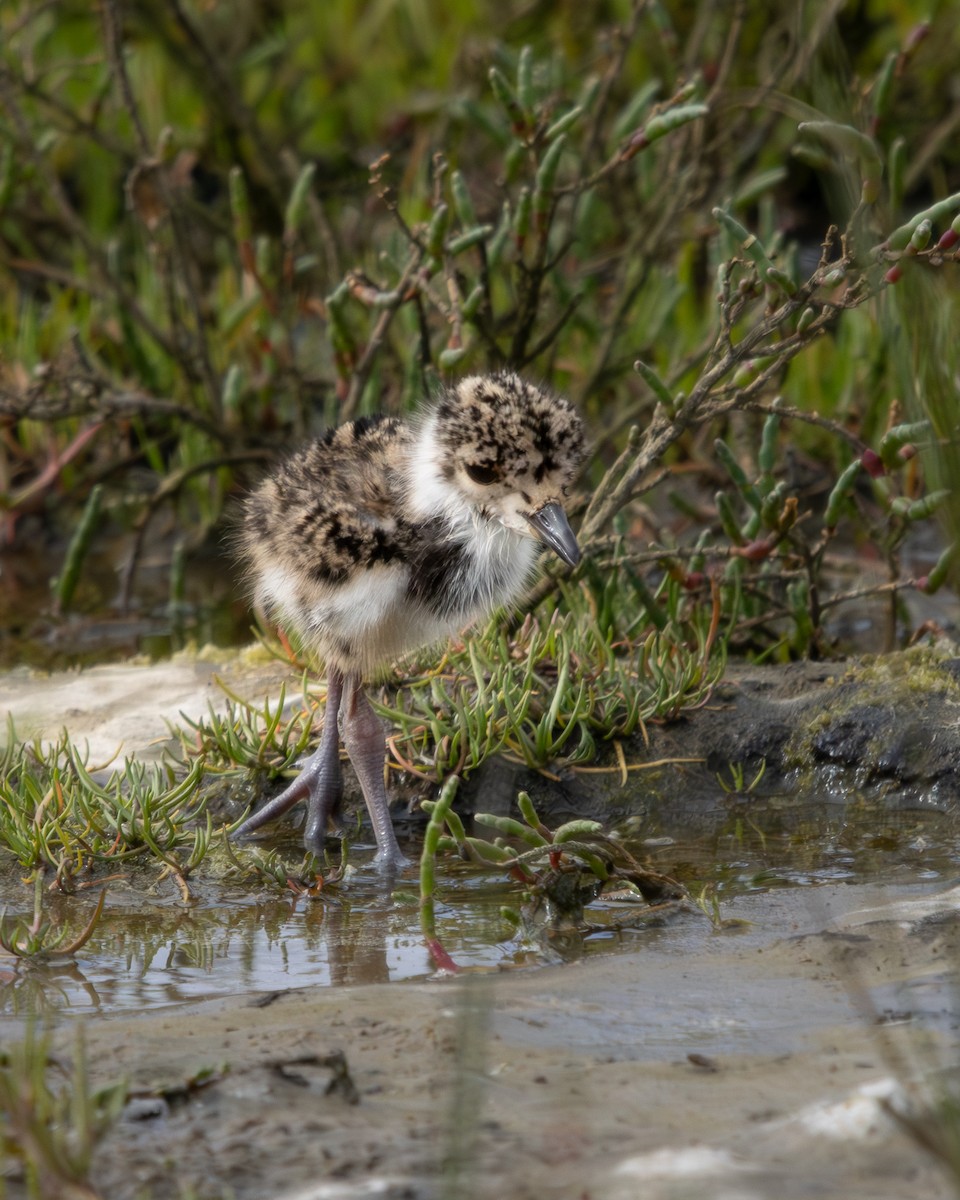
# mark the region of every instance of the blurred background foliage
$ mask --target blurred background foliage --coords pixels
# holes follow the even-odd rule
[[[882,602],[881,644],[896,644],[917,626],[904,597],[937,588],[947,575],[957,389],[955,195],[960,187],[960,29],[954,3],[714,0],[609,0],[591,5],[530,0],[125,0],[5,0],[0,26],[0,660],[45,662],[167,648],[185,635],[228,642],[247,624],[225,543],[238,496],[277,454],[325,426],[367,411],[412,409],[445,378],[509,363],[569,394],[587,415],[596,449],[586,480],[587,585],[601,595],[611,572],[628,581],[658,630],[684,606],[702,609],[735,648],[782,655],[826,651],[843,640],[869,596]],[[826,617],[853,608],[847,627]]]

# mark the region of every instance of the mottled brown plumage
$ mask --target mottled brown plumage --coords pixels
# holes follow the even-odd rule
[[[397,496],[404,486],[399,466],[403,453],[413,441],[412,430],[393,417],[363,419],[332,430],[288,459],[281,470],[265,481],[246,504],[245,547],[256,574],[262,574],[266,564],[296,559],[306,566],[303,578],[322,585],[342,583],[353,572],[392,561],[409,550],[414,534],[412,526],[397,515]]]
[[[572,564],[580,555],[561,507],[585,454],[581,419],[566,401],[505,372],[466,378],[441,396],[435,406],[410,423],[387,417],[361,419],[331,431],[290,458],[247,500],[241,545],[249,564],[255,602],[326,661],[336,703],[329,702],[323,743],[299,780],[242,827],[253,830],[306,795],[309,799],[306,844],[317,850],[340,794],[331,726],[342,691],[346,706],[341,716],[348,748],[363,740],[361,767],[351,751],[375,825],[381,861],[400,860],[382,793],[382,739],[368,713],[359,681],[403,653],[443,639],[471,621],[519,598],[529,581],[542,540]]]

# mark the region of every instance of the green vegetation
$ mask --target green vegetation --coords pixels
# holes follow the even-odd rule
[[[730,650],[777,656],[828,652],[837,611],[887,596],[890,645],[907,631],[901,593],[943,585],[952,564],[949,547],[919,575],[900,563],[905,539],[946,512],[953,425],[945,398],[956,338],[949,337],[959,204],[951,142],[932,133],[954,27],[946,10],[923,25],[907,3],[864,31],[814,4],[769,30],[767,14],[689,16],[681,6],[612,3],[590,17],[561,11],[536,29],[518,11],[492,37],[484,5],[384,7],[388,31],[342,4],[244,9],[241,20],[181,3],[90,7],[62,2],[4,6],[0,83],[0,272],[9,284],[0,318],[0,471],[6,535],[16,545],[42,527],[61,533],[62,554],[51,601],[62,611],[85,603],[84,571],[104,535],[126,530],[122,602],[135,597],[142,550],[168,556],[166,598],[181,608],[190,560],[215,545],[247,469],[324,425],[378,407],[408,409],[448,375],[507,362],[548,378],[583,406],[596,440],[579,522],[587,561],[571,582],[547,578],[531,601],[532,617],[509,637],[493,628],[384,700],[396,763],[440,781],[503,749],[531,765],[589,758],[597,737],[617,737],[700,699]],[[279,710],[257,743],[216,724],[201,734],[203,768],[266,777],[291,767],[309,737],[303,720],[272,746]],[[185,878],[205,846],[152,827],[181,783],[129,778],[97,802],[121,811],[124,797],[157,788],[154,812],[116,822]],[[39,822],[13,844],[20,860],[61,861]],[[874,547],[870,576],[845,548]],[[929,138],[913,137],[919,114],[932,122]]]
[[[72,1064],[68,1067],[52,1056],[50,1038],[38,1032],[33,1022],[27,1024],[25,1040],[8,1048],[0,1061],[0,1110],[4,1114],[0,1160],[4,1177],[17,1170],[25,1179],[28,1195],[39,1200],[60,1196],[70,1200],[95,1200],[101,1194],[89,1183],[96,1144],[116,1121],[127,1098],[127,1086],[119,1081],[96,1091],[90,1085],[82,1027],[77,1030]]]
[[[488,871],[493,865],[523,885],[523,909],[502,909],[502,916],[514,927],[523,927],[536,944],[559,933],[582,936],[599,928],[609,930],[635,925],[646,919],[646,909],[624,921],[595,926],[585,919],[584,907],[615,888],[620,896],[669,907],[686,898],[685,888],[675,880],[641,866],[620,842],[605,835],[601,822],[582,819],[570,820],[552,831],[541,821],[528,794],[520,792],[517,799],[521,819],[476,813],[475,823],[498,832],[494,840],[469,836],[452,806],[459,778],[451,775],[436,801],[424,801],[423,807],[430,815],[420,867],[420,914],[424,940],[438,969],[456,971],[457,967],[437,936],[434,907],[437,856],[446,852]]]
[[[147,856],[183,881],[205,855],[211,836],[211,820],[204,820],[204,800],[197,794],[203,767],[198,761],[187,773],[175,772],[173,765],[149,768],[130,759],[110,774],[92,773],[80,751],[65,737],[48,747],[10,740],[0,765],[0,799],[2,803],[2,844],[24,871],[54,871],[60,889],[68,891],[88,872],[93,862],[119,869]]]
[[[536,20],[509,5],[492,30],[486,4],[387,4],[358,19],[353,4],[246,6],[231,16],[193,4],[25,4],[4,6],[0,66],[0,378],[0,495],[8,538],[30,538],[38,512],[63,542],[54,599],[61,610],[100,602],[84,586],[84,570],[112,530],[125,536],[121,604],[137,598],[144,549],[167,556],[170,598],[181,607],[190,565],[221,538],[226,513],[254,467],[323,426],[375,408],[410,409],[445,377],[506,362],[549,380],[583,407],[597,442],[581,522],[582,542],[602,570],[632,573],[654,592],[669,575],[702,607],[719,600],[724,645],[784,656],[829,650],[831,618],[869,593],[889,596],[889,645],[904,634],[903,590],[938,588],[950,571],[950,551],[920,573],[900,564],[905,539],[945,504],[952,459],[955,347],[956,153],[939,120],[956,34],[948,6],[931,14],[902,2],[880,17],[798,5],[771,24],[767,12],[693,14],[681,5],[616,3]],[[849,540],[877,547],[871,579],[846,579]]]
[[[724,658],[711,613],[687,604],[682,589],[665,578],[655,597],[626,569],[620,577],[596,573],[578,587],[560,583],[558,601],[545,603],[510,635],[496,617],[486,629],[447,651],[440,665],[405,681],[393,704],[380,704],[378,710],[396,730],[389,743],[396,764],[439,783],[451,773],[467,773],[496,752],[541,770],[556,762],[577,763],[594,759],[597,739],[619,739],[641,731],[646,721],[673,717],[685,706],[701,702],[723,670]],[[661,618],[651,627],[648,622],[651,609]]]

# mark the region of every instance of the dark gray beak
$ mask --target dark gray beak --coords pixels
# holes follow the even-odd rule
[[[565,562],[571,566],[576,566],[582,556],[563,509],[557,502],[548,502],[536,512],[525,517],[538,537],[552,549]]]

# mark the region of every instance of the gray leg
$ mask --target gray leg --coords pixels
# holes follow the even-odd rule
[[[304,832],[304,843],[306,848],[318,854],[322,853],[328,821],[339,809],[343,791],[339,757],[338,715],[340,708],[344,682],[342,672],[332,667],[328,672],[327,695],[323,730],[319,746],[293,782],[281,793],[248,819],[233,836],[241,836],[260,828],[284,813],[301,799],[307,799],[307,815]]]
[[[351,675],[345,678],[345,693],[341,719],[344,743],[360,784],[372,823],[378,848],[375,861],[378,865],[389,868],[399,868],[407,864],[396,840],[384,786],[384,763],[385,753],[384,730],[363,689],[359,676]]]

